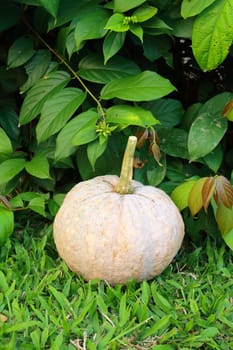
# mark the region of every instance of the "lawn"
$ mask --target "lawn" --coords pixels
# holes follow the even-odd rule
[[[126,286],[120,285],[112,287],[101,281],[92,281],[87,283],[70,271],[57,255],[52,236],[52,227],[36,228],[29,224],[24,230],[19,227],[0,253],[0,350],[48,349],[52,350],[99,349],[134,349],[138,350],[145,349],[165,350],[208,349],[229,350],[233,348],[233,274],[232,253],[228,248],[211,237],[200,247],[190,244],[187,236],[182,248],[174,261],[162,274],[151,281],[138,284],[131,280]]]

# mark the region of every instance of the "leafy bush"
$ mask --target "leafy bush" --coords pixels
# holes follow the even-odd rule
[[[147,184],[160,187],[170,194],[184,215],[187,231],[194,240],[200,240],[200,233],[214,233],[220,231],[227,245],[233,249],[233,210],[232,131],[233,111],[232,47],[233,1],[219,0],[193,1],[153,0],[109,1],[91,0],[16,0],[12,1],[1,1],[0,8],[1,51],[0,82],[1,89],[0,106],[0,220],[1,244],[12,233],[15,214],[30,209],[49,220],[54,217],[67,191],[75,182],[108,173],[119,173],[122,155],[128,135],[135,134],[138,138],[137,154],[135,158],[135,179]]]

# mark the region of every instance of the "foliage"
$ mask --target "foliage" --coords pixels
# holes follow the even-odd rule
[[[205,223],[206,217],[215,218],[225,242],[233,249],[233,229],[232,216],[233,192],[231,184],[233,180],[232,163],[232,116],[233,112],[232,73],[232,50],[233,0],[180,1],[168,0],[101,1],[75,0],[2,0],[0,6],[1,53],[0,80],[1,93],[0,104],[0,201],[1,243],[12,233],[14,216],[18,216],[22,210],[30,209],[49,220],[53,218],[62,201],[64,194],[75,182],[102,174],[119,172],[122,154],[128,135],[133,134],[138,135],[138,147],[135,162],[135,178],[145,184],[160,187],[172,195],[178,206],[183,209],[187,228],[192,220],[200,221],[200,231],[209,233]],[[190,217],[186,210],[189,205],[194,218]],[[183,197],[184,202],[180,207],[178,198]],[[202,206],[206,211],[206,215],[201,214]],[[206,182],[210,185],[208,192]]]
[[[65,264],[58,257],[52,239],[52,227],[43,228],[42,233],[40,227],[35,228],[30,221],[30,226],[23,229],[18,227],[16,236],[12,237],[1,251],[0,258],[0,350],[23,349],[55,349],[68,350],[80,349],[101,350],[110,349],[167,350],[206,349],[227,350],[232,348],[233,342],[232,330],[233,324],[232,296],[233,280],[232,252],[224,245],[219,245],[214,237],[209,237],[191,252],[187,248],[185,254],[177,255],[176,264],[170,265],[163,273],[154,280],[137,284],[132,280],[125,286],[119,285],[113,288],[103,282],[93,281],[86,283],[78,276],[70,272]]]

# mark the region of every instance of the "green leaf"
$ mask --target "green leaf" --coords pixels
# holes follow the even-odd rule
[[[181,128],[187,130],[185,131],[189,131],[190,128],[193,122],[197,117],[199,113],[200,109],[202,106],[202,104],[200,103],[196,103],[187,108],[183,116],[181,124]]]
[[[3,154],[3,156],[7,156],[11,155],[12,151],[13,151],[11,141],[10,139],[2,128],[0,126],[0,158]]]
[[[27,208],[28,208],[41,215],[42,216],[46,217],[45,210],[45,198],[41,196],[36,196],[35,198],[31,199],[29,203],[28,204]]]
[[[187,18],[190,17],[195,16],[200,13],[206,8],[216,1],[217,0],[205,0],[199,1],[201,0],[195,0],[189,1],[191,0],[183,0],[181,6],[181,14],[183,18]]]
[[[1,107],[0,108],[0,124],[7,134],[8,135],[10,136],[11,141],[18,141],[19,139],[19,134],[20,130],[18,126],[18,116],[12,106],[5,105]]]
[[[25,65],[24,67],[28,76],[28,78],[26,82],[20,87],[20,92],[23,93],[33,86],[46,72],[49,66],[51,59],[51,55],[49,51],[47,50],[38,50],[32,57]]]
[[[141,73],[132,77],[128,77],[114,80],[103,87],[101,91],[101,99],[108,100],[116,97],[124,100],[135,101],[147,101],[157,99],[162,97],[170,93],[176,89],[169,81],[158,74],[154,72],[150,71],[145,71]]]
[[[140,107],[137,107],[125,105],[117,105],[107,109],[106,114],[106,119],[107,123],[114,123],[118,125],[128,126],[129,125],[135,125],[145,127],[145,128],[151,126],[155,125],[159,123],[155,118],[151,112]]]
[[[219,115],[213,115],[207,112],[202,114],[201,110],[199,115],[192,124],[188,137],[188,142],[189,160],[194,161],[205,156],[209,153],[216,147],[223,137],[227,129],[227,121]]]
[[[218,143],[217,147],[208,154],[203,158],[204,163],[212,170],[216,173],[218,173],[217,172],[221,166],[223,158],[223,151],[220,143],[219,145]]]
[[[42,142],[48,139],[52,135],[56,133],[61,130],[73,114],[86,98],[86,94],[82,90],[75,88],[66,88],[58,92],[45,102],[41,111],[41,115],[38,123],[36,129],[38,143]]]
[[[233,229],[227,233],[224,235],[223,234],[223,238],[225,242],[230,248],[233,252]]]
[[[0,205],[0,248],[4,244],[9,236],[13,233],[14,227],[14,216],[12,211]]]
[[[55,157],[56,161],[66,158],[72,154],[75,150],[76,149],[73,144],[72,141],[75,136],[77,132],[82,133],[82,132],[90,123],[95,130],[95,126],[98,119],[98,114],[93,111],[89,110],[87,111],[82,113],[68,122],[58,135],[56,142],[56,146]],[[63,147],[65,143],[66,147]]]
[[[56,18],[57,13],[60,0],[40,0],[40,4],[55,18]]]
[[[162,129],[158,129],[158,133],[160,141],[160,147],[162,151],[169,155],[174,157],[178,157],[186,159],[188,159],[188,152],[187,147],[188,135],[186,131],[182,129],[174,128],[160,128]]]
[[[21,8],[15,4],[12,3],[7,0],[2,0],[0,4],[0,32],[2,32],[7,29],[15,25],[19,20],[21,13]]]
[[[171,194],[171,197],[174,202],[179,209],[181,211],[187,207],[188,207],[189,196],[192,189],[197,180],[188,180],[175,188]]]
[[[49,173],[49,165],[48,158],[44,156],[40,155],[35,155],[32,159],[31,161],[26,162],[25,167],[26,171],[33,176],[37,177],[42,179],[51,178],[50,174]]]
[[[125,12],[138,6],[145,2],[147,0],[132,0],[128,1],[122,0],[114,0],[114,12]]]
[[[174,99],[168,98],[166,99],[161,99],[143,104],[145,108],[150,110],[156,118],[160,121],[160,125],[162,128],[166,127],[170,127],[170,128],[179,124],[180,123],[184,113],[184,109],[180,101]]]
[[[156,164],[153,158],[153,165],[152,167],[152,162],[151,160],[150,165],[148,168],[146,172],[146,175],[149,185],[154,186],[158,186],[163,180],[165,176],[167,171],[166,161],[166,157],[164,154],[159,160],[159,165],[158,163]]]
[[[97,137],[96,128],[96,124],[99,117],[98,113],[93,111],[87,111],[82,114],[82,115],[83,116],[79,115],[79,122],[77,126],[76,132],[73,138],[72,139],[72,144],[73,146],[77,146],[85,144],[95,140]]]
[[[33,45],[33,41],[31,37],[23,36],[17,39],[12,45],[9,49],[8,54],[7,63],[8,69],[10,68],[14,68],[24,64],[26,62],[33,56],[34,52]]]
[[[141,43],[143,43],[143,30],[141,26],[137,24],[134,24],[130,25],[130,32],[132,33],[140,39]]]
[[[220,231],[223,236],[227,234],[229,232],[233,230],[233,206],[231,209],[227,208],[224,204],[220,202],[217,208],[216,213],[216,221],[218,225],[218,227]]]
[[[21,159],[17,158],[15,159],[9,159],[5,161],[0,164],[0,185],[1,185],[8,182],[24,169],[25,165],[25,159]]]
[[[122,47],[125,41],[126,34],[123,32],[121,33],[120,31],[119,33],[115,32],[109,31],[105,37],[103,44],[104,64],[106,64],[110,58],[116,54]]]
[[[158,11],[159,10],[155,7],[149,6],[143,6],[138,8],[133,12],[132,17],[136,16],[136,23],[139,22],[144,22],[152,18]]]
[[[228,54],[233,40],[233,5],[232,1],[226,0],[217,0],[210,6],[203,11],[196,19],[194,23],[192,39],[192,47],[194,55],[198,63],[203,70],[212,70],[218,67],[224,60]]]
[[[78,74],[84,79],[89,81],[98,83],[105,84],[116,79],[122,78],[140,73],[140,69],[138,65],[132,61],[126,58],[120,56],[116,56],[111,59],[108,63],[104,64],[103,59],[100,55],[96,54],[91,54],[86,56],[80,61]]]
[[[88,159],[92,167],[93,171],[95,171],[95,164],[97,159],[103,154],[106,149],[108,141],[107,137],[105,140],[105,142],[100,143],[99,139],[94,140],[94,141],[89,143],[87,147],[87,153]]]
[[[125,16],[119,13],[115,13],[109,18],[105,26],[105,29],[116,32],[125,32],[129,30],[130,26],[128,21],[127,21]]]
[[[19,117],[20,125],[23,125],[28,123],[35,118],[36,118],[41,111],[44,104],[46,100],[50,99],[52,96],[65,87],[65,85],[70,81],[70,76],[67,72],[63,71],[56,71],[58,72],[53,72],[39,80],[28,92],[24,100],[21,108]]]
[[[193,30],[194,20],[196,20],[192,17],[187,19],[181,19],[174,22],[173,27],[172,35],[176,36],[177,37],[190,39],[191,41]]]
[[[91,11],[84,16],[78,20],[74,33],[74,36],[77,49],[81,47],[82,42],[87,40],[94,39],[98,39],[103,37],[106,33],[105,25],[109,17],[109,12],[103,8],[97,7],[93,7]]]

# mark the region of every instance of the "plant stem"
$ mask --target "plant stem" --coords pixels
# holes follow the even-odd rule
[[[67,68],[72,74],[79,82],[80,84],[94,101],[95,101],[97,105],[97,109],[98,109],[101,116],[105,121],[105,114],[102,106],[100,102],[93,94],[88,88],[82,80],[74,70],[64,58],[46,42],[41,36],[32,26],[27,20],[28,19],[24,18],[23,19],[26,25],[37,38],[48,48],[50,52],[60,60],[62,64],[64,64]]]
[[[133,193],[132,181],[133,177],[133,163],[135,150],[137,142],[137,138],[134,136],[129,136],[126,148],[123,159],[120,177],[119,181],[115,188],[115,191],[121,194],[128,194]]]

